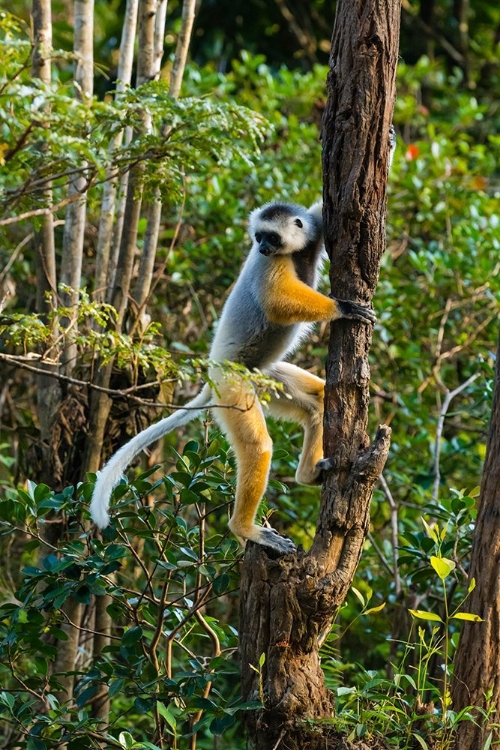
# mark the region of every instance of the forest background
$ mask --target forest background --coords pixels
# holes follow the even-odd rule
[[[179,405],[193,394],[205,369],[210,333],[248,249],[247,216],[259,204],[277,198],[309,205],[321,195],[321,147],[319,136],[334,6],[323,2],[204,2],[198,8],[179,98],[169,84],[183,27],[180,3],[168,2],[164,40],[153,60],[146,60],[139,40],[129,89],[116,88],[126,3],[96,2],[93,12],[91,83],[84,77],[74,84],[74,47],[83,3],[52,2],[53,53],[48,79],[34,58],[31,5],[15,1],[1,18],[0,143],[0,446],[1,643],[0,748],[99,747],[101,719],[110,711],[108,747],[241,748],[241,717],[260,703],[240,701],[237,654],[239,546],[225,531],[234,483],[234,460],[224,439],[210,421],[168,438],[117,490],[115,523],[102,540],[91,538],[87,512],[94,473],[108,455],[173,402]],[[500,295],[499,129],[500,121],[500,11],[494,2],[403,2],[398,87],[394,121],[399,141],[390,174],[387,241],[375,303],[378,319],[371,352],[371,433],[383,421],[393,430],[389,460],[372,502],[371,526],[354,586],[323,646],[322,666],[337,700],[336,728],[355,738],[401,747],[449,747],[461,717],[450,708],[448,690],[460,622],[450,617],[468,594],[467,570],[490,411]],[[319,492],[292,484],[302,433],[288,424],[273,424],[273,476],[261,514],[307,548],[314,532]],[[316,374],[323,373],[328,326],[321,325],[293,358]],[[53,272],[47,267],[47,231],[53,238]],[[449,559],[456,566],[445,574],[432,560]],[[115,206],[107,229],[103,200]],[[495,726],[492,706],[483,723]]]

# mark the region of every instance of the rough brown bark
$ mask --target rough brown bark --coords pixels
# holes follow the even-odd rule
[[[500,706],[500,584],[499,571],[500,549],[500,341],[499,337],[492,412],[480,497],[480,502],[473,544],[470,572],[470,579],[475,578],[476,586],[468,602],[468,610],[483,617],[482,623],[465,622],[455,658],[455,667],[452,688],[453,706],[456,711],[468,706],[476,706],[485,709]],[[468,750],[482,747],[491,731],[483,717],[477,716],[477,726],[471,722],[463,722],[458,726],[456,750]],[[500,732],[498,726],[498,712],[491,719],[497,723],[497,728],[493,730],[493,743],[500,741]]]
[[[372,330],[356,322],[339,321],[332,325],[325,402],[325,455],[332,457],[336,468],[329,474],[323,492],[316,536],[310,552],[272,560],[264,549],[249,543],[242,574],[240,640],[243,693],[245,700],[259,698],[259,681],[266,708],[246,715],[250,746],[256,750],[342,747],[340,739],[332,731],[308,721],[332,716],[332,701],[324,683],[318,655],[320,644],[350,586],[366,536],[372,490],[382,470],[389,449],[390,429],[382,425],[371,447],[366,433],[369,399],[369,375],[368,354]],[[324,213],[327,249],[332,263],[331,279],[334,297],[370,303],[378,278],[380,260],[385,244],[385,217],[389,135],[395,92],[395,77],[398,47],[400,3],[396,0],[341,0],[338,4],[333,39],[323,133]],[[262,653],[267,656],[260,677],[249,665],[257,667]]]

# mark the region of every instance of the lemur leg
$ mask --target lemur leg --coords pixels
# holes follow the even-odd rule
[[[237,481],[234,510],[229,523],[230,530],[241,539],[253,541],[282,553],[294,551],[295,546],[291,540],[281,536],[273,529],[260,527],[254,521],[258,506],[266,490],[272,454],[272,441],[268,433],[262,408],[251,385],[238,380],[217,376],[216,381],[217,394],[214,391],[214,399],[225,408],[214,408],[214,414],[226,435],[236,455],[237,467]]]
[[[317,483],[322,469],[321,463],[323,459],[323,441],[324,381],[312,374],[292,364],[285,362],[280,362],[269,369],[268,374],[274,379],[284,384],[285,393],[279,397],[273,396],[270,403],[269,408],[272,415],[280,419],[295,421],[303,425],[304,429],[304,436],[303,447],[295,477],[297,482],[308,485]]]

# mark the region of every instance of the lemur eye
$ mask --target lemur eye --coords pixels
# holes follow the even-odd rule
[[[302,228],[303,226],[303,224],[301,220],[297,218],[297,219],[294,220],[294,223],[297,227]]]
[[[255,240],[259,243],[260,243],[262,238],[262,234],[260,233],[256,233],[255,236]]]
[[[280,244],[281,240],[280,236],[276,233],[270,233],[268,238],[271,245],[277,246]]]

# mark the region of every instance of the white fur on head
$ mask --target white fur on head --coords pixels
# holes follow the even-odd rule
[[[307,243],[315,238],[317,234],[316,222],[311,220],[310,212],[301,206],[291,203],[270,202],[250,213],[249,226],[251,238],[255,243],[255,234],[259,232],[275,232],[280,235],[282,244],[277,254],[289,254],[302,249]]]
[[[323,219],[323,200],[321,199],[313,204],[308,210],[309,213],[315,217],[319,221],[322,227]]]

